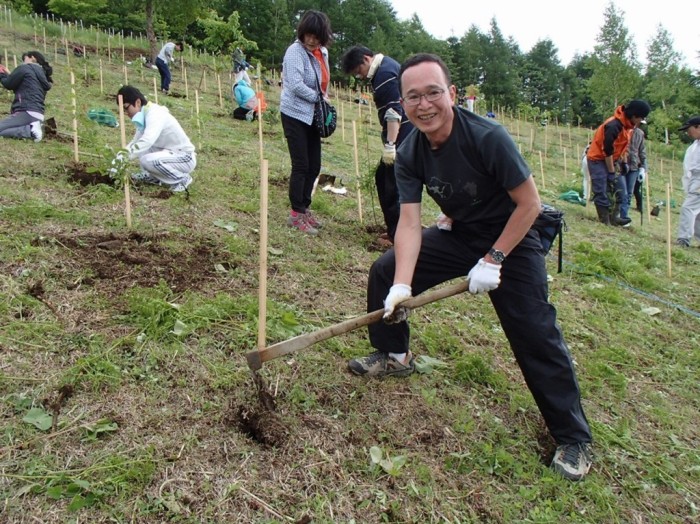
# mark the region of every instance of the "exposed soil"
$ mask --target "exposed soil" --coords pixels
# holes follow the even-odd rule
[[[241,432],[260,444],[275,447],[280,447],[287,441],[288,431],[278,415],[259,406],[247,406],[231,403],[225,418],[227,424],[235,427]]]
[[[85,163],[76,163],[74,162],[66,166],[69,181],[77,183],[83,186],[102,184],[114,186],[116,181],[109,176],[105,175],[94,169],[89,169]]]
[[[94,286],[111,295],[121,295],[126,286],[153,287],[163,280],[174,290],[200,289],[207,283],[216,278],[215,263],[222,263],[222,255],[213,241],[199,238],[193,238],[173,246],[166,243],[168,236],[163,234],[145,235],[136,232],[114,233],[77,233],[35,238],[32,244],[55,244],[66,250],[65,262],[70,258],[70,264],[78,266],[79,280],[68,283],[67,288],[87,285]]]

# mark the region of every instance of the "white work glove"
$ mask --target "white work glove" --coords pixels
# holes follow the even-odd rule
[[[412,297],[412,292],[411,286],[404,284],[394,284],[390,289],[388,294],[384,302],[385,305],[383,318],[387,319],[392,316],[397,305],[406,300]]]
[[[642,184],[645,180],[646,173],[646,169],[642,167],[640,167],[638,171],[638,181]]]
[[[470,293],[475,294],[491,291],[497,288],[500,283],[500,277],[501,265],[486,262],[482,257],[470,271],[468,275],[469,285],[468,289]]]
[[[396,156],[396,146],[393,144],[386,143],[383,150],[382,157],[382,162],[387,165],[391,165],[394,164]]]

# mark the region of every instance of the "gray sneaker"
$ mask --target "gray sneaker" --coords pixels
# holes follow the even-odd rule
[[[138,183],[142,183],[156,185],[161,185],[161,181],[157,178],[144,171],[140,171],[142,172],[132,174],[131,177],[132,181]]]
[[[293,228],[297,229],[301,231],[310,235],[318,235],[318,230],[309,223],[306,219],[306,214],[300,213],[293,214],[290,212],[287,221],[287,226]]]
[[[589,471],[592,464],[592,451],[590,443],[581,442],[573,444],[566,444],[558,446],[555,453],[550,467],[568,480],[575,481],[581,480]]]
[[[179,183],[170,186],[170,190],[175,193],[184,192],[188,191],[188,186],[192,183],[193,179],[192,177],[188,175],[185,179],[185,180]]]
[[[407,365],[401,363],[386,353],[380,351],[376,351],[365,357],[349,360],[348,367],[353,374],[370,377],[375,377],[379,378],[387,376],[402,377],[410,376],[415,370],[415,363],[412,354]]]
[[[686,238],[678,238],[676,242],[677,245],[685,248],[690,247],[690,239]]]

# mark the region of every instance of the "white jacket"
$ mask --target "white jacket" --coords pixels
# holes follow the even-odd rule
[[[142,108],[145,116],[145,128],[141,131],[137,131],[131,141],[127,146],[131,158],[136,158],[150,152],[166,150],[174,152],[185,152],[194,153],[195,148],[176,118],[172,116],[166,107],[150,102]]]
[[[688,192],[691,184],[691,179],[694,179],[694,182],[700,182],[700,140],[695,140],[688,148],[686,151],[683,164],[684,174],[683,173],[682,183],[684,191]],[[699,187],[697,185],[693,184],[695,187]]]

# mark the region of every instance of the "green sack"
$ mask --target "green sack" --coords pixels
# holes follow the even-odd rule
[[[98,123],[104,125],[111,127],[118,127],[117,117],[110,111],[106,109],[90,109],[88,112],[88,117],[89,119]]]
[[[584,206],[586,205],[586,201],[582,198],[580,196],[578,192],[574,190],[570,190],[570,191],[560,194],[558,198],[565,201],[578,204]]]

